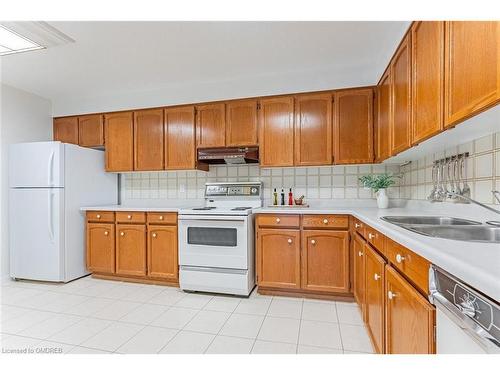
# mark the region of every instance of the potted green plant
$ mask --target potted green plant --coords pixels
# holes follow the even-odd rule
[[[377,204],[379,208],[388,208],[389,204],[389,199],[386,193],[386,189],[396,183],[396,178],[401,178],[401,175],[398,175],[387,173],[376,175],[365,175],[360,177],[359,179],[362,184],[365,188],[370,188],[375,192],[377,200]]]

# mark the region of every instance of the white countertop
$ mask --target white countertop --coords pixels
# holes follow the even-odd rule
[[[178,212],[180,209],[192,207],[192,205],[179,205],[177,206],[172,204],[152,206],[138,205],[133,205],[128,204],[124,205],[113,205],[91,206],[80,207],[80,211],[134,211],[157,212]]]
[[[307,208],[265,207],[254,210],[254,213],[309,214],[350,214],[397,242],[425,258],[434,264],[442,268],[495,300],[500,302],[500,244],[468,242],[435,238],[418,234],[381,220],[382,216],[397,215],[406,216],[437,215],[457,217],[480,221],[495,219],[485,210],[479,211],[469,205],[460,205],[445,204],[440,206],[428,207],[412,207],[381,209],[373,208],[352,207],[314,206]]]

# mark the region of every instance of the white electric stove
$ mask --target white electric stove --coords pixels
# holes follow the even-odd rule
[[[180,286],[182,290],[222,293],[248,296],[255,285],[255,270],[254,227],[252,210],[262,206],[262,182],[240,182],[236,183],[207,183],[205,187],[205,206],[179,210],[179,270]]]

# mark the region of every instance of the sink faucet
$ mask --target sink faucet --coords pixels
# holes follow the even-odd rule
[[[473,199],[467,196],[453,192],[447,191],[447,195],[452,198],[459,197],[470,203],[473,203],[493,212],[500,214],[500,210],[495,209]],[[492,192],[494,196],[499,202],[500,204],[500,192],[495,190]]]

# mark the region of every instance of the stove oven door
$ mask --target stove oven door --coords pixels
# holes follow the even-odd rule
[[[179,218],[179,264],[183,266],[206,267],[228,269],[237,269],[244,270],[248,269],[248,217],[244,216],[222,216],[200,215],[181,215]]]

